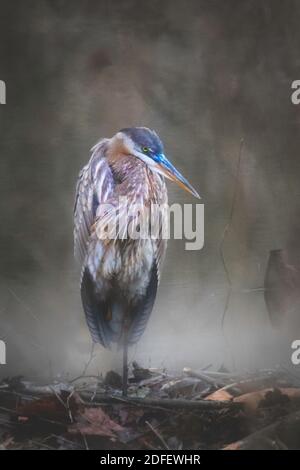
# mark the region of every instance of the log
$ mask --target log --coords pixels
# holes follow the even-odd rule
[[[153,398],[123,397],[112,395],[100,394],[96,394],[93,401],[90,401],[92,395],[88,392],[83,392],[79,394],[83,400],[88,400],[83,404],[94,406],[100,406],[103,404],[125,404],[137,406],[154,407],[169,409],[173,410],[182,409],[198,411],[204,411],[226,409],[242,409],[243,405],[229,401],[220,401],[198,400],[177,399]]]
[[[288,449],[299,449],[300,443],[300,412],[298,411],[286,416],[260,430],[253,433],[241,440],[233,443],[226,446],[223,450],[258,450],[271,449],[275,450]]]

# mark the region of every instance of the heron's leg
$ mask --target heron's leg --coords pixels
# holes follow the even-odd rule
[[[123,349],[123,388],[122,393],[125,398],[127,396],[128,378],[128,345],[127,334],[124,334]]]

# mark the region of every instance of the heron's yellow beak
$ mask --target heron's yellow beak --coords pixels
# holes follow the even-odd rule
[[[193,187],[187,180],[172,164],[166,157],[164,154],[156,155],[155,162],[154,166],[156,171],[164,176],[170,180],[175,182],[180,187],[188,192],[194,196],[200,199],[200,197],[198,193]]]

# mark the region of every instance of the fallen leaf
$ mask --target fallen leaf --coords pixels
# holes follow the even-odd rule
[[[80,414],[80,421],[68,427],[68,431],[73,434],[80,433],[86,435],[93,435],[111,437],[116,437],[116,433],[124,430],[124,428],[117,423],[110,419],[110,417],[100,408],[86,408],[84,412]]]
[[[222,450],[239,450],[239,449],[243,442],[242,441],[239,441],[232,443],[223,448]]]
[[[300,403],[300,389],[296,388],[268,388],[259,391],[247,393],[233,399],[234,402],[241,403],[245,405],[245,410],[249,412],[254,412],[261,406],[273,406],[277,404],[284,404],[287,398],[289,402],[297,404]]]
[[[229,401],[233,399],[233,397],[227,390],[223,390],[221,389],[212,393],[205,398],[205,400],[222,401]]]

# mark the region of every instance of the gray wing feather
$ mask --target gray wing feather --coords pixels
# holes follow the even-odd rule
[[[132,321],[128,333],[128,338],[129,344],[133,344],[137,342],[145,330],[151,313],[153,308],[156,296],[158,284],[158,275],[156,262],[154,262],[151,270],[150,275],[149,283],[145,292],[144,296],[140,299],[138,303],[135,307],[132,313]]]
[[[81,284],[81,293],[82,303],[90,333],[94,342],[102,344],[104,347],[109,348],[114,338],[114,332],[111,328],[110,323],[105,319],[111,309],[111,303],[100,298],[95,291],[95,285],[87,267],[85,268],[83,274]]]
[[[76,188],[74,211],[74,254],[79,263],[83,263],[87,252],[87,248],[92,227],[95,221],[97,208],[100,203],[105,202],[107,198],[112,191],[114,186],[113,176],[105,157],[105,151],[107,143],[107,139],[103,139],[92,149],[93,151],[90,161],[80,172]]]

